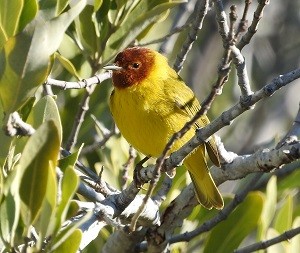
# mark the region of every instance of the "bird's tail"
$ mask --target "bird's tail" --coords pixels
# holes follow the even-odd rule
[[[222,209],[224,205],[223,199],[210,174],[208,168],[205,158],[205,152],[204,148],[200,147],[196,152],[191,154],[190,156],[186,158],[184,164],[187,168],[191,177],[195,190],[196,195],[199,202],[203,206],[208,209],[216,208],[217,209]]]

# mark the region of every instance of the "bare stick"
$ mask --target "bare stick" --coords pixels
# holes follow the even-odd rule
[[[187,55],[190,50],[191,49],[194,42],[197,38],[197,33],[202,27],[203,22],[208,10],[209,1],[208,0],[204,0],[202,1],[197,1],[195,9],[195,14],[196,18],[188,35],[188,37],[184,44],[183,44],[181,52],[178,54],[175,62],[173,66],[176,72],[180,72],[182,68]]]
[[[284,241],[287,241],[297,235],[300,234],[300,227],[299,227],[286,231],[282,234],[269,240],[259,242],[245,247],[240,249],[235,250],[234,253],[248,253],[256,251],[261,249],[265,249],[275,244],[277,244]]]

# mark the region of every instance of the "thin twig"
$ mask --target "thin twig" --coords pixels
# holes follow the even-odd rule
[[[89,105],[90,97],[93,92],[95,88],[95,85],[88,87],[85,92],[81,102],[80,105],[79,109],[75,118],[75,120],[71,130],[71,132],[67,141],[65,148],[68,152],[69,151],[76,145],[80,129],[84,120],[86,113],[89,109]]]
[[[249,9],[250,6],[252,2],[252,0],[245,0],[245,4],[244,8],[243,15],[239,23],[237,31],[235,35],[236,39],[237,38],[239,37],[241,33],[245,32],[248,27],[248,23],[247,16]]]
[[[269,4],[270,0],[259,0],[258,3],[258,5],[256,10],[254,13],[253,20],[249,28],[248,29],[247,33],[242,36],[241,40],[237,43],[237,47],[241,50],[245,45],[249,44],[249,43],[254,35],[257,31],[259,23],[259,22],[263,16],[263,12],[265,7]]]
[[[135,150],[131,145],[129,148],[128,154],[129,152],[129,156],[125,164],[122,165],[123,168],[122,173],[122,183],[121,181],[122,189],[124,190],[126,186],[129,177],[128,174],[129,174],[128,171],[131,166],[134,162],[135,158],[136,158],[137,154]]]
[[[194,14],[196,17],[191,29],[189,33],[188,32],[188,37],[184,43],[182,47],[181,51],[177,56],[176,60],[173,67],[174,68],[176,72],[180,72],[183,66],[183,64],[189,51],[190,51],[194,42],[197,38],[197,33],[202,27],[203,22],[208,10],[209,2],[209,0],[204,0],[202,1],[197,1]]]
[[[256,251],[261,249],[265,249],[273,245],[277,244],[281,242],[290,240],[290,239],[299,234],[300,234],[300,227],[299,227],[289,230],[286,231],[280,235],[269,240],[261,241],[245,247],[240,249],[235,250],[234,253],[248,253]]]
[[[87,79],[84,79],[80,81],[74,82],[70,82],[58,80],[50,78],[49,77],[45,83],[46,87],[48,86],[57,87],[64,90],[69,89],[81,89],[89,87],[95,84],[99,84],[106,80],[111,78],[111,72],[108,71],[108,72],[101,73]]]

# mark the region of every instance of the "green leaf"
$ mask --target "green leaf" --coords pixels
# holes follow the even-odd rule
[[[262,195],[258,192],[254,192],[249,194],[243,202],[229,215],[227,219],[214,228],[211,232],[208,239],[205,244],[204,253],[209,253],[213,252],[216,253],[233,252],[233,250],[239,246],[242,241],[249,233],[255,229],[258,223],[262,210],[263,204],[263,200]]]
[[[76,253],[78,250],[81,240],[82,236],[82,232],[78,229],[76,229],[73,233],[56,248],[55,249],[55,253]]]
[[[21,117],[23,121],[26,121],[31,111],[36,99],[34,98],[36,97],[32,97],[28,99],[24,105],[20,108],[18,112]]]
[[[82,217],[79,221],[75,222],[75,221],[60,231],[60,233],[54,238],[54,242],[52,248],[53,251],[58,252],[55,250],[61,246],[73,233],[75,231],[76,231],[79,226],[80,226],[90,218],[92,213],[87,213],[86,215]],[[80,242],[81,241],[77,242],[80,243]]]
[[[266,200],[265,200],[260,222],[258,233],[258,239],[261,240],[265,239],[266,233],[266,232],[272,221],[275,214],[277,201],[277,189],[276,185],[277,179],[275,176],[272,176],[269,181],[266,188]]]
[[[8,156],[11,145],[13,138],[10,137],[5,134],[3,130],[1,130],[0,133],[1,146],[0,151],[0,168],[2,169],[7,160],[7,156]],[[0,104],[0,115],[4,115],[4,113],[3,108],[1,102]],[[3,121],[3,117],[0,117],[0,126],[2,126],[4,125]]]
[[[38,101],[31,111],[31,112],[28,118],[28,123],[36,129],[40,126],[46,121],[51,120],[55,123],[58,130],[59,138],[60,143],[61,143],[62,137],[62,128],[61,121],[58,109],[55,101],[52,97],[47,95]]]
[[[19,22],[23,6],[23,1],[21,0],[1,0],[0,3],[0,23],[3,30],[8,38],[14,35],[15,35]]]
[[[20,18],[18,31],[22,31],[27,24],[31,21],[33,20],[37,13],[38,9],[38,4],[36,0],[25,0],[21,15]]]
[[[294,237],[290,240],[290,246],[289,253],[299,253],[300,251],[300,235],[298,235]],[[293,223],[293,226],[291,227],[295,228],[300,227],[300,217],[296,217]]]
[[[138,35],[145,29],[150,25],[156,22],[161,18],[161,14],[179,4],[184,1],[175,1],[167,2],[153,1],[149,0],[147,1],[140,1],[137,5],[131,12],[128,16],[118,28],[115,33],[113,33],[108,42],[106,46],[103,54],[104,56],[103,63],[105,63],[115,56],[117,52],[122,50],[135,40]]]
[[[10,190],[7,195],[2,202],[0,206],[0,215],[1,219],[0,226],[0,232],[1,236],[5,241],[11,245],[13,245],[13,243],[17,227],[19,221],[20,209],[20,200],[17,194],[13,194]]]
[[[59,160],[59,164],[58,165],[60,169],[64,172],[65,172],[67,168],[72,167],[70,168],[74,168],[76,162],[83,146],[82,144],[81,147],[75,152]]]
[[[287,230],[291,229],[292,224],[293,212],[293,199],[291,194],[288,194],[284,201],[283,205],[282,206],[279,210],[278,213],[275,218],[274,227],[280,234],[286,231]]]
[[[79,35],[81,43],[82,43],[83,47],[89,51],[92,54],[98,51],[99,38],[99,34],[98,36],[95,24],[96,22],[94,18],[94,7],[89,5],[87,5],[76,20],[75,22],[77,34]]]
[[[14,37],[9,38],[0,53],[0,96],[4,111],[8,114],[17,110],[24,104],[29,97],[33,96],[38,86],[42,84],[47,78],[50,68],[50,56],[56,51],[60,44],[66,29],[74,19],[81,11],[85,5],[85,1],[79,1],[73,8],[56,18],[46,21],[40,17],[34,20],[20,33]]]
[[[94,0],[94,12],[98,11],[100,8],[103,2],[103,0]]]
[[[284,191],[286,189],[296,188],[300,187],[300,170],[298,169],[292,173],[283,178],[278,181],[278,191]]]
[[[56,14],[60,14],[67,6],[69,4],[69,0],[59,0],[58,2],[57,0],[56,13]]]
[[[55,56],[61,64],[68,72],[74,76],[79,80],[81,80],[82,79],[78,73],[75,67],[72,63],[71,61],[70,61],[66,58],[60,54],[59,53],[55,53]]]
[[[37,221],[35,224],[35,227],[39,233],[39,239],[37,245],[37,249],[41,250],[44,238],[52,235],[53,232],[56,224],[55,215],[57,195],[57,189],[56,172],[55,167],[51,167],[53,168],[48,169],[48,179],[46,185],[47,185],[45,197],[44,197],[41,209],[41,212]]]
[[[56,165],[60,147],[59,136],[57,126],[54,122],[50,120],[41,125],[29,139],[24,148],[19,164],[18,173],[20,173],[21,180],[20,191],[20,197],[25,206],[22,210],[22,215],[24,223],[28,226],[32,224],[39,214],[46,195],[47,186],[49,174],[49,170],[53,170]]]
[[[66,217],[71,201],[71,200],[77,189],[79,183],[79,179],[73,168],[70,166],[65,170],[64,174],[61,187],[62,191],[61,201],[59,204],[56,214],[56,222],[57,220],[56,228],[58,232],[58,230],[63,222],[65,221]]]

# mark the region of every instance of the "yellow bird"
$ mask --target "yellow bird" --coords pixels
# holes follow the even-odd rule
[[[114,89],[110,98],[110,110],[117,126],[124,137],[135,149],[148,156],[157,157],[161,154],[167,143],[173,134],[181,129],[185,123],[191,119],[200,108],[199,102],[192,91],[169,65],[166,58],[156,51],[140,47],[133,47],[124,50],[116,56],[114,64],[103,68],[114,71],[112,77]],[[223,200],[209,172],[206,157],[206,150],[214,164],[219,165],[219,161],[213,136],[206,144],[200,146],[184,160],[184,165],[188,170],[195,188],[195,192],[198,200],[203,206],[209,209],[213,208],[222,209],[224,205]],[[202,116],[190,130],[179,140],[174,143],[170,153],[177,150],[193,137],[196,129],[206,125],[210,122],[206,116]]]

